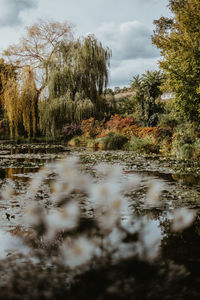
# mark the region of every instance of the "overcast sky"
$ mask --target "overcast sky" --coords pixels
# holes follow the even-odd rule
[[[161,17],[162,15],[166,16],[170,13],[167,8],[168,0],[0,0],[0,50],[6,49],[8,45],[18,42],[24,31],[24,27],[32,24],[39,18],[46,18],[58,21],[68,21],[75,25],[75,32],[77,36],[84,36],[90,33],[94,33],[102,42],[106,46],[112,49],[112,55],[110,75],[110,87],[128,85],[133,76],[148,69],[153,70],[157,68],[157,61],[159,58],[159,52],[151,43],[151,36],[153,28],[153,20]]]

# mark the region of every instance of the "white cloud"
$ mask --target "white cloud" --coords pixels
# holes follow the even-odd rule
[[[159,56],[159,51],[152,45],[151,38],[152,32],[150,28],[146,25],[138,21],[127,21],[129,22],[113,23],[106,23],[99,27],[96,32],[96,35],[102,42],[104,46],[108,46],[112,51],[112,55],[110,75],[110,86],[121,86],[129,84],[134,75],[143,73],[147,70],[155,70],[157,67],[157,60]]]
[[[0,0],[0,9],[1,7],[0,14],[0,26],[5,27],[3,26],[7,26],[11,27],[14,26],[22,24],[21,23],[21,12],[22,12],[29,9],[37,8],[38,3],[37,0]]]
[[[130,81],[132,80],[134,75],[145,73],[145,71],[150,70],[154,70],[158,68],[157,62],[157,58],[149,58],[145,59],[139,58],[138,59],[126,60],[118,61],[118,64],[115,60],[111,65],[111,69],[110,76],[111,77],[110,84],[111,87],[118,86],[122,87],[120,86],[130,85]]]
[[[151,58],[156,57],[159,55],[157,50],[153,47],[151,41],[151,37],[152,31],[145,25],[140,22],[136,21],[130,21],[128,22],[123,22],[119,24],[111,23],[107,23],[98,28],[96,34],[104,44],[111,48],[113,53],[113,59],[118,60],[127,60],[139,58]]]

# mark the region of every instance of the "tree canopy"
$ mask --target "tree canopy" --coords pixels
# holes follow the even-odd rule
[[[172,13],[172,18],[161,17],[159,20],[155,20],[154,23],[156,26],[152,40],[157,47],[161,49],[162,60],[160,62],[160,66],[163,70],[167,80],[164,86],[164,90],[175,93],[175,104],[176,112],[184,118],[184,119],[199,122],[200,120],[200,37],[200,0],[169,0],[169,7]]]
[[[159,71],[147,71],[146,73],[141,76],[138,75],[133,78],[132,83],[132,88],[135,92],[135,94],[134,98],[136,102],[136,106],[138,107],[139,119],[142,120],[143,124],[146,126],[155,126],[158,120],[158,112],[161,112],[161,104],[157,101],[161,94],[160,86],[162,85],[163,81],[163,76],[161,72]]]
[[[92,35],[90,35],[85,38],[74,41],[70,43],[62,42],[53,55],[49,73],[48,88],[48,98],[44,103],[40,103],[41,120],[40,121],[41,128],[46,134],[55,136],[56,127],[63,125],[63,122],[79,122],[84,119],[93,116],[99,117],[104,115],[109,106],[103,94],[104,89],[107,87],[108,81],[108,70],[111,52],[108,48],[104,48],[100,42]],[[50,115],[53,121],[49,122]]]
[[[92,102],[96,102],[98,97],[102,94],[108,83],[108,69],[111,52],[108,48],[103,48],[102,44],[92,35],[90,35],[85,38],[69,43],[62,42],[55,53],[53,62],[51,66],[51,71],[49,83],[49,92],[50,98],[60,97],[69,91],[73,100],[75,97],[76,93],[81,93],[84,98],[89,98]]]
[[[19,44],[10,46],[4,53],[5,61],[0,61],[0,87],[1,97],[5,114],[9,120],[10,134],[12,138],[14,131],[17,137],[18,131],[19,123],[23,121],[23,127],[29,137],[36,135],[39,126],[38,103],[41,93],[45,88],[47,86],[49,74],[49,69],[55,53],[60,45],[61,41],[65,41],[66,44],[72,40],[72,26],[66,22],[63,23],[43,20],[40,20],[31,26],[26,27],[26,32],[20,41]]]
[[[61,41],[70,41],[72,38],[72,25],[65,22],[56,22],[48,20],[44,20],[40,19],[35,23],[31,26],[26,27],[25,35],[20,40],[19,44],[15,45],[11,45],[8,49],[4,51],[4,56],[11,62],[20,69],[28,66],[31,67],[37,77],[38,92],[41,92],[45,88],[48,78],[49,66],[52,60],[52,57]]]

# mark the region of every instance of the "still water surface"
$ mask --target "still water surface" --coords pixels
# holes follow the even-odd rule
[[[190,208],[200,210],[200,175],[194,171],[186,175],[180,172],[175,172],[170,164],[163,163],[154,157],[138,157],[133,153],[111,151],[107,152],[77,151],[72,151],[66,147],[58,145],[21,145],[13,147],[12,145],[2,145],[0,149],[0,186],[12,180],[18,192],[23,194],[29,181],[38,171],[44,164],[61,159],[70,155],[75,155],[80,157],[82,170],[94,174],[94,167],[96,163],[104,161],[108,163],[119,164],[124,168],[123,176],[125,177],[131,174],[136,174],[141,176],[142,180],[141,186],[135,191],[129,195],[130,201],[130,209],[139,215],[145,215],[157,226],[159,226],[162,235],[161,244],[161,251],[163,259],[169,259],[179,264],[183,264],[194,276],[199,276],[200,264],[200,259],[199,255],[200,249],[200,221],[198,216],[193,226],[189,228],[182,233],[171,233],[169,229],[169,224],[171,216],[169,212],[175,208],[184,206]],[[26,205],[26,199],[22,197],[20,201],[0,201],[0,223],[1,229],[8,230],[12,229],[18,225],[22,225],[23,210]],[[145,205],[144,199],[148,184],[152,180],[157,180],[165,183],[166,189],[163,194],[161,207],[157,208],[150,208]],[[40,192],[39,198],[48,206],[48,202],[46,186]]]

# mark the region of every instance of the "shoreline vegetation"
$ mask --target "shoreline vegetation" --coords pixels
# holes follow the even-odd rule
[[[82,38],[75,38],[73,34],[73,26],[66,22],[57,22],[46,20],[40,20],[25,29],[25,33],[18,44],[9,46],[3,53],[0,64],[0,136],[18,141],[52,141],[67,142],[73,146],[82,146],[96,149],[131,150],[140,153],[158,153],[166,156],[171,155],[179,159],[189,159],[200,160],[200,95],[199,80],[200,76],[199,65],[199,35],[200,31],[199,20],[199,11],[200,5],[198,0],[169,0],[169,9],[171,13],[171,18],[162,17],[154,22],[155,27],[152,38],[152,42],[160,51],[162,59],[159,63],[159,71],[147,71],[143,74],[135,75],[130,82],[130,86],[123,88],[116,87],[112,90],[108,88],[109,70],[112,51],[106,47],[93,35]]]
[[[108,80],[112,50],[106,47],[93,35],[76,39],[73,33],[73,27],[70,23],[41,20],[26,28],[25,33],[18,44],[12,45],[5,50],[0,61],[0,138],[1,166],[0,191],[2,226],[0,230],[0,298],[11,300],[24,299],[28,300],[99,299],[119,300],[128,299],[144,300],[199,299],[200,291],[199,267],[200,229],[199,230],[200,135],[200,0],[168,0],[172,18],[162,17],[154,22],[155,28],[151,42],[160,50],[161,58],[158,71],[149,71],[133,77],[129,87],[110,89]],[[81,152],[80,147],[93,150]]]
[[[117,115],[112,115],[108,121],[103,120],[103,121],[96,120],[92,117],[86,120],[83,120],[80,125],[75,123],[71,123],[64,126],[61,135],[55,138],[42,136],[26,138],[22,136],[18,136],[17,139],[9,140],[9,136],[1,135],[2,143],[20,144],[27,143],[50,143],[48,144],[58,143],[72,147],[76,147],[87,148],[95,150],[117,150],[134,151],[138,154],[156,154],[167,157],[172,157],[181,160],[200,160],[200,136],[192,123],[185,124],[174,127],[164,124],[163,119],[161,125],[149,127],[140,126],[135,120],[132,115],[124,116],[115,114]]]

